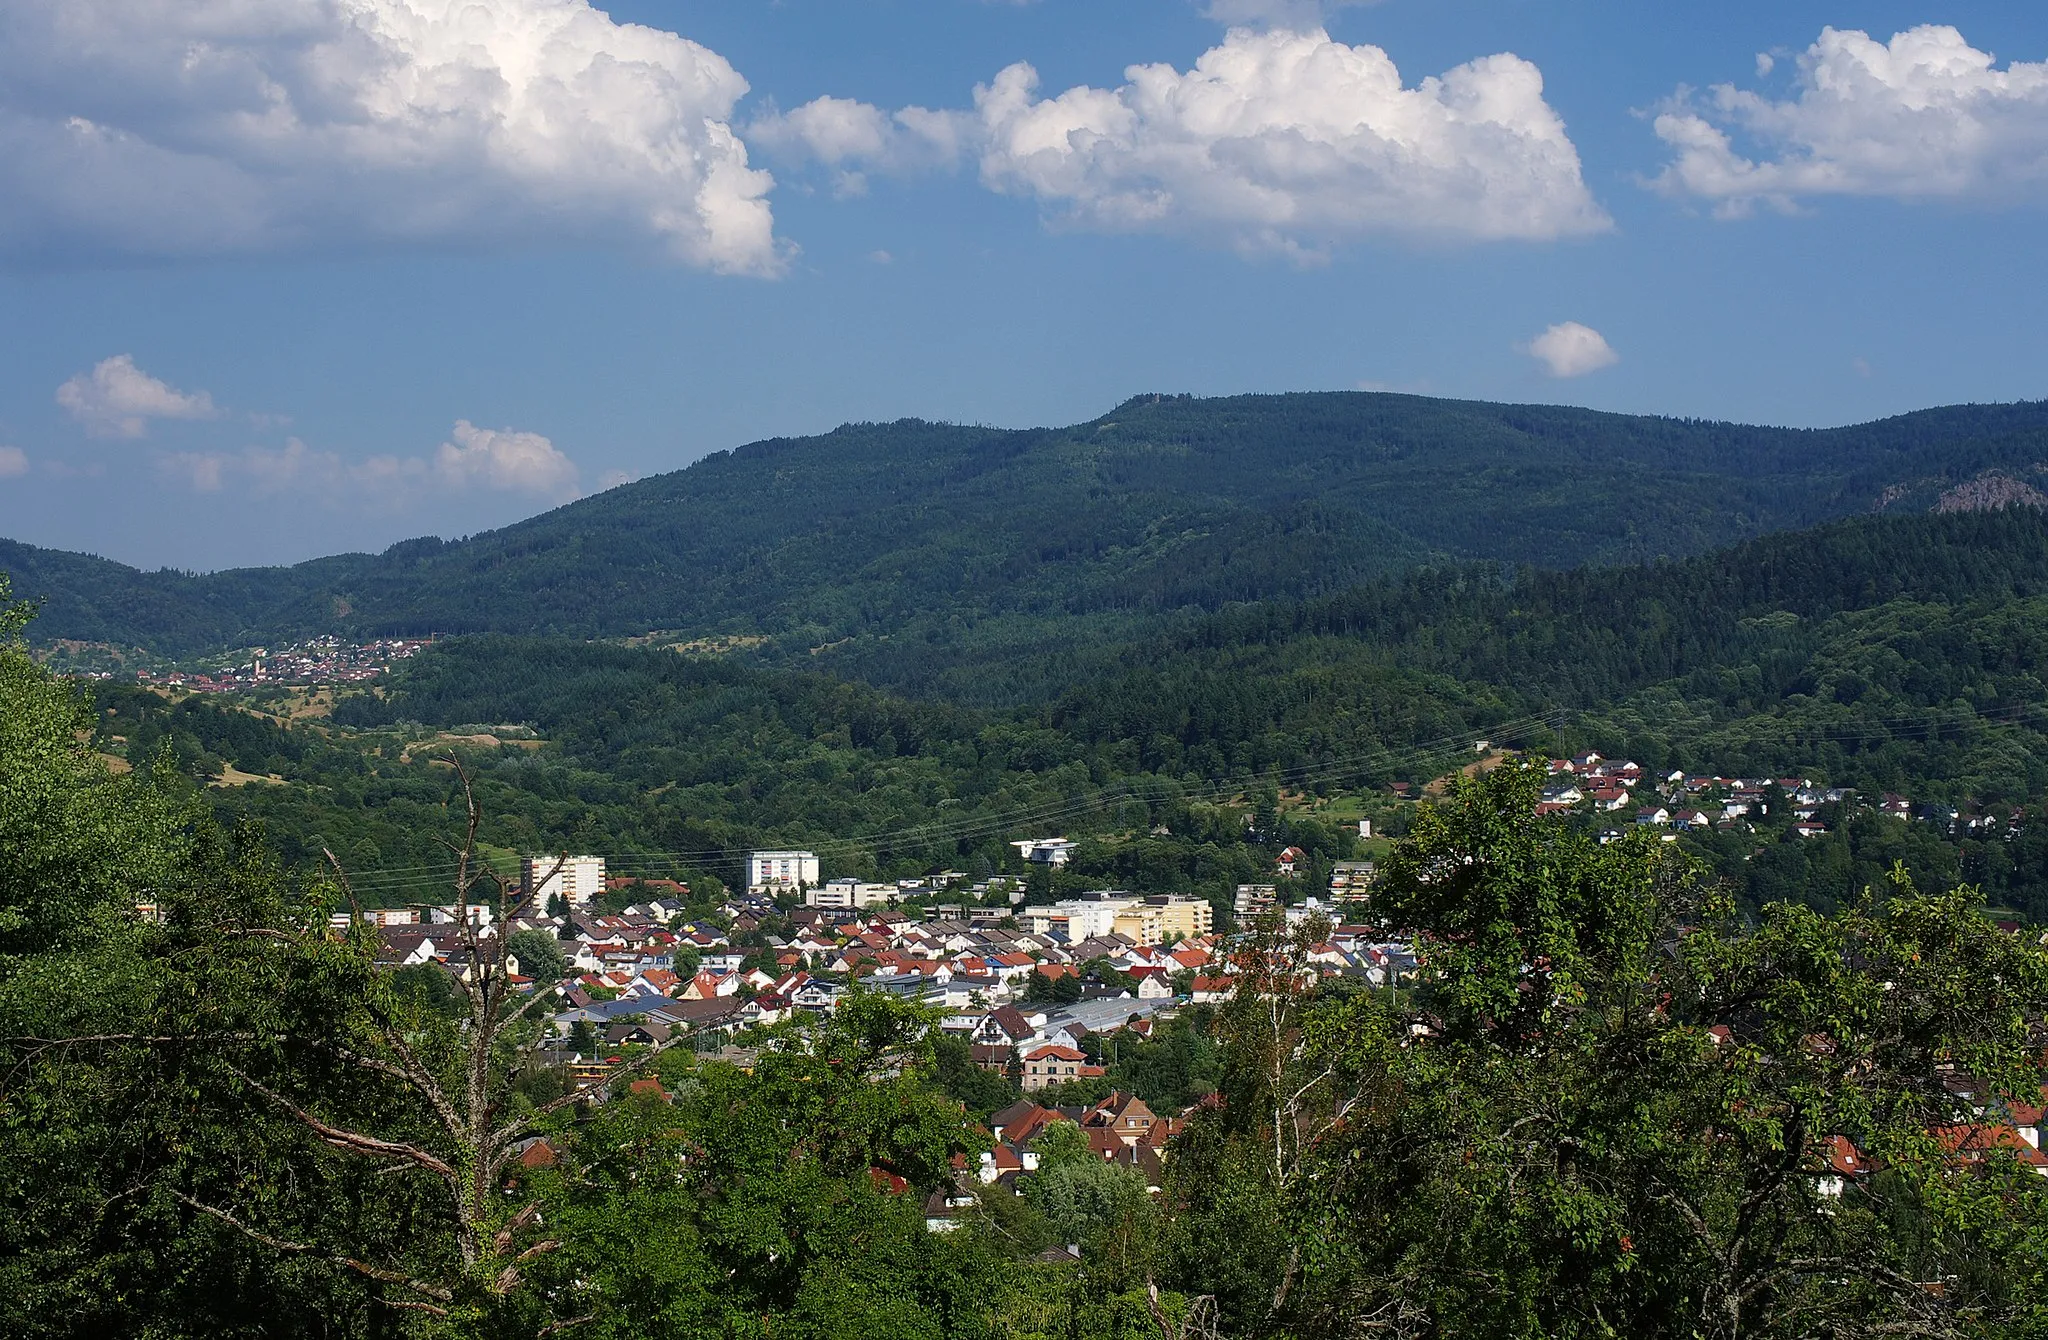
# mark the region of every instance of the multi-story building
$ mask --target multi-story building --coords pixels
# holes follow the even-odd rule
[[[1155,895],[1146,899],[1146,907],[1157,910],[1160,920],[1161,940],[1146,943],[1168,943],[1208,935],[1213,931],[1214,911],[1208,900],[1177,895]]]
[[[858,909],[891,902],[901,896],[902,891],[897,884],[864,882],[849,878],[839,878],[808,889],[805,896],[806,906],[831,909]]]
[[[746,865],[746,883],[749,892],[783,892],[812,887],[820,883],[819,859],[813,851],[757,851],[749,854]]]
[[[1104,1069],[1089,1063],[1084,1053],[1071,1047],[1049,1044],[1029,1052],[1023,1059],[1021,1086],[1026,1092],[1036,1092],[1052,1086],[1101,1075]]]
[[[1021,858],[1029,863],[1049,865],[1056,868],[1066,866],[1077,843],[1063,837],[1014,840],[1009,844],[1017,849]]]
[[[1094,891],[1082,897],[1024,909],[1020,917],[1033,931],[1041,934],[1056,931],[1064,934],[1072,942],[1113,934],[1117,917],[1131,907],[1135,900],[1117,891]]]
[[[1141,946],[1151,946],[1163,943],[1165,938],[1162,910],[1147,900],[1132,903],[1116,914],[1112,924],[1113,931]]]
[[[1249,884],[1236,886],[1233,911],[1241,929],[1247,919],[1269,910],[1277,903],[1277,887],[1269,884]]]
[[[551,897],[561,896],[570,907],[581,906],[606,889],[606,862],[603,856],[527,856],[521,860],[521,887],[533,895],[535,904],[544,909]]]

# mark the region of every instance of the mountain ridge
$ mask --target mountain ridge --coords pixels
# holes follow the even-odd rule
[[[912,420],[843,425],[824,435],[762,439],[465,540],[411,539],[376,554],[340,554],[286,567],[144,572],[94,557],[0,541],[0,564],[20,594],[46,600],[33,635],[188,652],[326,633],[364,636],[487,631],[575,636],[765,634],[812,646],[853,638],[1074,618],[1141,619],[1247,599],[1311,596],[1423,561],[1476,559],[1554,568],[1680,556],[1891,505],[1916,511],[1989,470],[2026,478],[2048,467],[2048,402],[1940,407],[1838,429],[1792,429],[1368,392],[1310,392],[1208,399],[1148,394],[1084,423],[1058,428],[1000,429]]]

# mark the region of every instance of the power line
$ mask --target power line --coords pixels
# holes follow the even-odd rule
[[[1189,785],[1164,778],[1142,786],[1116,785],[1010,810],[971,816],[952,822],[931,822],[856,836],[811,842],[807,848],[823,855],[837,855],[885,846],[957,843],[1094,812],[1128,800],[1215,800],[1264,785],[1283,786],[1334,780],[1374,765],[1385,766],[1420,761],[1463,748],[1474,732],[1462,731],[1392,750],[1384,746],[1346,756]],[[630,870],[709,863],[737,856],[749,848],[723,847],[692,850],[627,853],[606,859],[608,868]],[[384,894],[437,885],[446,875],[446,867],[416,866],[381,869],[350,878],[356,890]],[[1507,741],[1559,728],[1566,714],[1559,710],[1498,724],[1485,733]]]
[[[892,846],[933,846],[973,841],[1004,831],[1058,823],[1126,801],[1219,800],[1265,784],[1280,787],[1336,780],[1371,766],[1389,766],[1419,761],[1460,748],[1475,732],[1461,731],[1393,750],[1383,746],[1345,756],[1191,784],[1164,777],[1143,785],[1121,784],[950,821],[934,821],[854,836],[807,841],[806,848],[826,857]],[[1976,728],[2015,725],[2032,718],[2048,718],[2048,705],[2012,704],[1953,720],[1929,720],[1926,713],[1877,719],[1840,731],[1810,731],[1763,713],[1712,724],[1708,730],[1734,730],[1748,723],[1776,723],[1790,744],[1853,743],[1891,739],[1912,740]],[[629,874],[715,863],[736,858],[751,848],[726,846],[687,850],[630,852],[606,858],[608,867]],[[387,867],[350,878],[359,891],[385,895],[440,886],[448,873],[444,866]],[[1560,739],[1572,712],[1556,709],[1496,725],[1485,733],[1505,741],[1546,733]]]

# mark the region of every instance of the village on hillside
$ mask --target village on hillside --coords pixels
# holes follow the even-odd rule
[[[980,1196],[1011,1192],[1038,1167],[1040,1142],[1063,1126],[1103,1160],[1135,1168],[1156,1191],[1175,1135],[1213,1089],[1165,1111],[1110,1079],[1118,1050],[1144,1046],[1231,1000],[1257,956],[1244,948],[1254,922],[1301,937],[1302,990],[1404,991],[1419,984],[1428,948],[1376,925],[1370,907],[1371,861],[1335,862],[1326,892],[1285,901],[1281,883],[1239,886],[1230,911],[1236,932],[1217,928],[1218,909],[1203,899],[1097,890],[1051,903],[1026,903],[1022,884],[999,877],[974,882],[957,870],[893,883],[822,877],[813,851],[751,852],[745,886],[711,907],[676,880],[609,876],[603,856],[527,857],[519,885],[527,912],[496,928],[486,908],[418,907],[369,911],[385,964],[395,969],[431,965],[464,977],[503,933],[513,946],[553,943],[559,964],[507,963],[521,991],[561,984],[538,1057],[599,1101],[636,1058],[676,1045],[704,1061],[748,1067],[787,1032],[774,1026],[834,1012],[854,991],[882,993],[931,1009],[942,1046],[1003,1087],[984,1124],[988,1149],[927,1200],[927,1227],[943,1232]],[[1773,802],[1811,811],[1853,799],[1799,780],[1644,775],[1637,765],[1589,755],[1549,761],[1544,812],[1626,813],[1667,840],[1690,828],[1743,823]],[[2048,1156],[2039,1152],[2041,1114],[2030,1108],[1976,1134],[2024,1151],[2047,1176]],[[1013,842],[1025,862],[1064,865],[1076,845],[1063,837]],[[1860,1150],[1837,1149],[1837,1180],[1868,1172]],[[1294,873],[1304,854],[1290,847],[1275,858],[1276,882]],[[1953,814],[1919,814],[1887,797],[1886,814],[1953,821]],[[631,1091],[664,1096],[660,1078],[632,1079]],[[525,1153],[530,1167],[554,1157],[545,1139]],[[481,925],[481,938],[464,935],[463,916]]]
[[[481,907],[427,906],[363,911],[379,939],[381,960],[393,970],[431,965],[461,978],[508,936],[516,987],[530,991],[547,985],[516,952],[546,936],[560,953],[561,993],[540,1058],[597,1096],[636,1054],[681,1043],[705,1059],[749,1065],[777,1023],[833,1012],[854,990],[885,993],[934,1010],[944,1043],[1015,1094],[988,1122],[991,1150],[962,1175],[1009,1187],[1038,1165],[1034,1145],[1049,1127],[1071,1123],[1099,1156],[1140,1169],[1153,1187],[1183,1111],[1156,1112],[1136,1093],[1105,1087],[1116,1048],[1152,1040],[1187,1011],[1215,1008],[1230,997],[1240,965],[1207,900],[1104,890],[1049,904],[1024,906],[1021,886],[1005,900],[1002,880],[971,883],[958,871],[898,884],[818,879],[818,858],[811,852],[755,852],[748,857],[749,886],[707,911],[675,880],[608,877],[602,856],[528,858],[519,883],[529,912],[498,928]],[[1274,884],[1240,888],[1234,910],[1241,919],[1275,907],[1287,924],[1322,930],[1308,957],[1320,979],[1344,979],[1363,990],[1411,984],[1419,964],[1413,946],[1342,915],[1360,904],[1370,864],[1351,861],[1333,875],[1330,895],[1280,909]],[[1047,864],[1065,858],[1064,839],[1017,844]],[[934,1229],[950,1224],[952,1207],[941,1193],[927,1209]],[[951,895],[959,899],[921,912],[900,910],[898,902]],[[479,948],[463,930],[464,915],[484,929]]]
[[[1749,830],[1764,818],[1791,818],[1790,830],[1802,837],[1816,837],[1831,830],[1824,813],[1831,807],[1837,816],[1867,803],[1854,790],[1817,784],[1810,778],[1748,778],[1693,774],[1678,770],[1654,777],[1633,761],[1611,759],[1590,752],[1546,761],[1548,777],[1537,812],[1541,815],[1589,815],[1608,822],[1660,829],[1666,841],[1686,832]],[[2015,809],[2003,818],[1987,814],[1966,814],[1955,805],[1915,801],[1887,791],[1870,806],[1888,817],[1932,824],[1950,835],[1981,836],[1996,829],[2017,827],[2026,817],[2025,809]],[[1618,826],[1602,826],[1601,841],[1614,841],[1626,830]]]

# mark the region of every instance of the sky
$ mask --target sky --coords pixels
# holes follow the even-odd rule
[[[1137,393],[1371,389],[1792,425],[1851,424],[1931,405],[2048,397],[2048,6],[2007,2],[1833,3],[1781,0],[612,0],[0,0],[0,536],[144,565],[206,571],[476,532],[760,438],[904,416],[1015,427],[1087,421]]]

